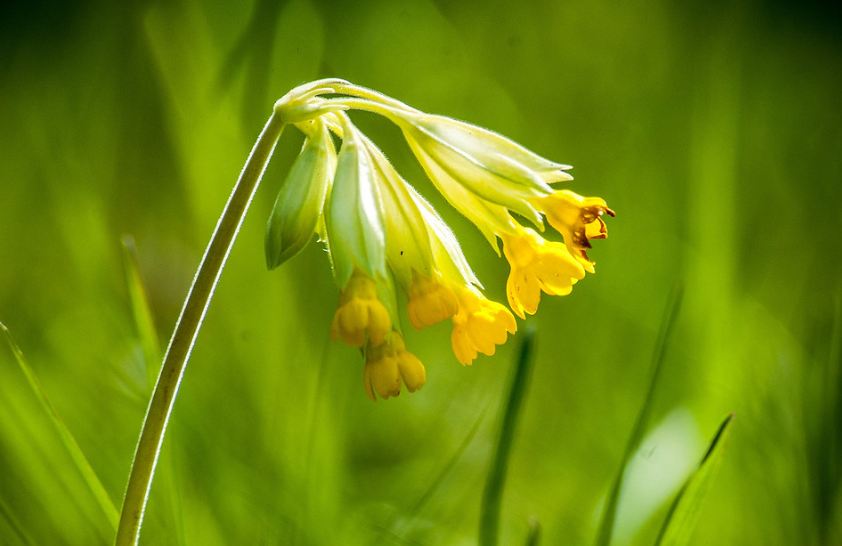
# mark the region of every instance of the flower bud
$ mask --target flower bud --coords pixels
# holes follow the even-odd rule
[[[267,266],[271,269],[278,267],[287,260],[299,253],[312,238],[317,228],[327,194],[331,185],[336,165],[336,152],[327,127],[317,120],[310,122],[311,133],[307,138],[286,179],[278,195],[267,226],[265,248]]]

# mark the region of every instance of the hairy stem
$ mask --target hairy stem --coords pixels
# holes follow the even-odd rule
[[[119,546],[136,545],[139,539],[140,528],[165,432],[188,360],[217,283],[246,213],[285,124],[274,112],[265,125],[252,150],[216,226],[197,271],[172,335],[147,411],[135,454],[123,503],[115,544]]]

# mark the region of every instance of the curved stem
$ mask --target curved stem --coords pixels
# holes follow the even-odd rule
[[[410,112],[419,113],[419,110],[412,107],[401,101],[372,89],[346,82],[334,82],[330,85],[337,93],[368,100],[375,103],[388,106],[393,109],[402,110]]]
[[[401,126],[401,113],[406,114],[416,114],[418,110],[402,110],[393,106],[376,102],[365,98],[349,97],[338,97],[336,98],[323,99],[323,103],[328,104],[337,104],[356,110],[365,111],[381,115],[396,125]]]
[[[252,150],[216,226],[193,281],[172,335],[146,415],[134,458],[124,500],[115,542],[117,546],[136,545],[139,539],[141,523],[164,436],[183,374],[192,349],[219,278],[242,222],[283,129],[284,123],[274,112],[265,125]]]

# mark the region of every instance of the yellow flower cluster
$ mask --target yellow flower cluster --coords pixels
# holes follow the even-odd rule
[[[418,330],[449,319],[452,323],[451,346],[458,362],[469,366],[479,354],[491,355],[518,328],[512,312],[522,318],[537,311],[541,294],[564,295],[594,267],[587,254],[591,239],[606,237],[605,215],[615,215],[602,199],[554,189],[551,184],[572,180],[568,166],[547,160],[497,133],[450,118],[424,113],[390,97],[342,80],[330,79],[308,83],[293,90],[275,104],[275,113],[286,123],[295,125],[307,136],[303,146],[280,191],[267,228],[266,246],[267,264],[274,268],[298,253],[317,233],[327,247],[341,295],[331,328],[332,337],[364,351],[364,386],[369,398],[397,396],[404,385],[411,393],[425,384],[426,370],[418,358],[406,349],[396,298],[398,288],[407,295],[406,312],[410,323]],[[510,309],[483,296],[482,286],[469,265],[454,234],[426,199],[397,172],[381,150],[350,121],[348,110],[364,110],[378,114],[397,125],[431,182],[450,204],[476,226],[499,255],[499,240],[511,268],[506,289]],[[550,240],[515,219],[514,213],[543,232],[545,219],[561,236],[561,241]],[[338,153],[334,138],[342,141]]]

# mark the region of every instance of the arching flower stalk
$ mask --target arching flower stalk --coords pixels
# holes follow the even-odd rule
[[[412,393],[426,382],[426,370],[418,358],[406,349],[395,290],[406,293],[408,319],[415,329],[448,320],[452,322],[451,343],[457,361],[469,366],[480,354],[491,355],[518,327],[508,308],[486,298],[455,237],[430,204],[400,176],[382,152],[349,120],[348,110],[365,110],[382,116],[397,125],[434,186],[452,206],[476,226],[499,256],[501,242],[511,269],[506,289],[511,310],[521,318],[536,312],[542,292],[552,295],[569,294],[573,284],[595,269],[587,253],[591,239],[604,238],[607,233],[603,215],[615,215],[602,199],[554,189],[551,185],[571,180],[569,166],[545,159],[495,132],[449,118],[425,113],[375,91],[334,78],[301,84],[277,101],[242,170],[205,251],[171,337],[142,428],[126,490],[115,543],[119,546],[136,545],[150,488],[167,425],[189,357],[215,289],[242,222],[284,127],[292,124],[306,136],[304,144],[279,193],[266,232],[266,262],[273,269],[299,253],[316,234],[328,247],[334,277],[339,289],[339,304],[330,328],[333,337],[362,351],[365,363],[363,374],[365,391],[370,398],[398,396],[403,385]],[[543,238],[544,219],[561,235],[563,243]],[[512,213],[533,224],[537,230],[523,226]],[[337,153],[334,136],[342,141]]]

